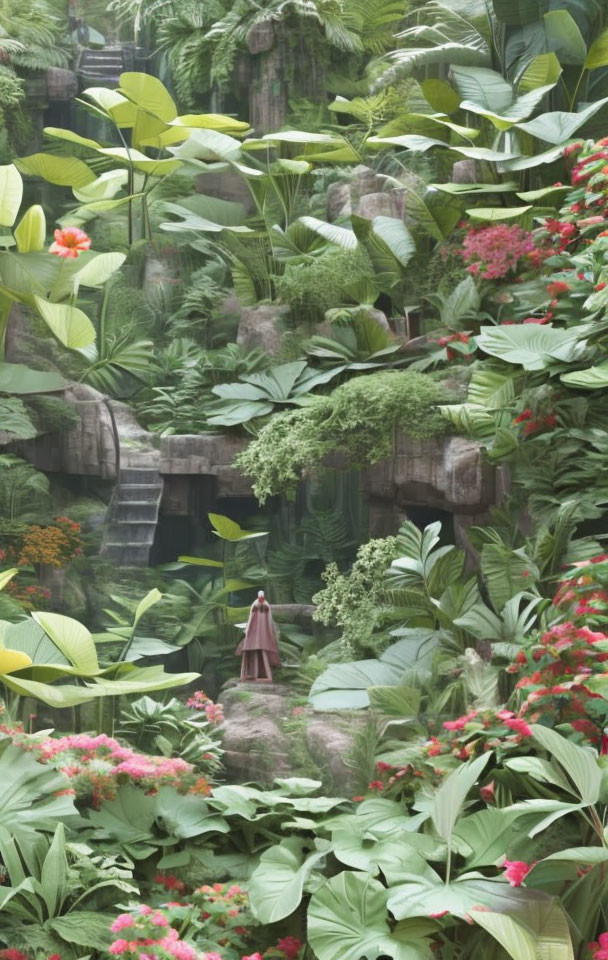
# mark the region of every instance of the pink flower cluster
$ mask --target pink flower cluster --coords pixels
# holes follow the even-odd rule
[[[209,722],[213,724],[219,724],[223,722],[224,718],[222,706],[210,700],[203,691],[198,690],[187,701],[188,707],[197,711],[204,711]]]
[[[588,948],[592,953],[592,960],[608,960],[608,932],[605,932],[599,935],[598,942],[589,943]]]
[[[495,280],[503,278],[515,270],[519,262],[536,248],[532,234],[515,225],[496,224],[491,226],[469,228],[458,253],[468,265],[467,269],[470,274],[485,280]]]
[[[535,863],[529,864],[522,861],[513,861],[505,860],[503,865],[505,872],[505,876],[509,883],[513,887],[517,887],[521,885],[527,875],[535,865]]]
[[[173,786],[184,793],[194,785],[193,766],[182,759],[141,754],[129,747],[122,746],[117,740],[104,734],[93,736],[86,734],[75,734],[57,738],[49,738],[39,743],[29,741],[19,729],[11,732],[15,745],[38,754],[38,759],[44,763],[51,763],[73,782],[77,794],[82,797],[91,796],[94,806],[98,806],[103,799],[111,799],[114,795],[122,777],[136,782],[148,791],[155,790],[164,785]]]
[[[159,957],[170,957],[176,960],[194,960],[196,953],[195,948],[181,939],[177,930],[172,927],[162,910],[154,910],[146,905],[141,905],[135,913],[124,913],[119,915],[110,927],[112,933],[128,932],[128,939],[122,937],[113,941],[109,948],[109,953],[117,956],[128,954],[140,960],[152,960]]]

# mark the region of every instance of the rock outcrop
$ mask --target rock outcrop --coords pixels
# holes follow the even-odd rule
[[[218,699],[223,706],[225,719],[222,729],[222,742],[227,779],[232,782],[252,781],[271,784],[275,777],[314,775],[323,780],[325,789],[333,794],[349,796],[356,790],[356,772],[349,765],[348,760],[353,748],[357,731],[365,720],[364,712],[332,713],[318,713],[307,707],[293,707],[291,701],[293,694],[289,687],[279,684],[238,683],[227,685]]]
[[[269,303],[243,308],[240,317],[236,343],[247,350],[260,349],[270,355],[277,355],[280,349],[284,328],[283,320],[289,315],[289,307]]]

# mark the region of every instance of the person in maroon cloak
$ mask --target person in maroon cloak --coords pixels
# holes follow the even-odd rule
[[[252,604],[244,638],[239,645],[236,651],[236,655],[242,655],[240,681],[266,682],[273,683],[272,667],[280,667],[280,660],[277,639],[277,635],[270,608],[263,591],[259,591],[257,599]]]

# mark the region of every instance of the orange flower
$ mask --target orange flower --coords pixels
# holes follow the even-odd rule
[[[91,240],[84,231],[76,227],[68,227],[62,230],[55,230],[54,235],[55,239],[49,248],[49,252],[63,258],[77,258],[80,252],[88,250],[91,245]]]

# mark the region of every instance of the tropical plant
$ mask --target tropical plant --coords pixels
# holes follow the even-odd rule
[[[148,74],[125,72],[121,76],[118,90],[96,87],[84,91],[83,106],[98,119],[102,119],[114,128],[122,146],[107,145],[61,128],[49,127],[45,129],[46,136],[59,144],[60,153],[37,153],[19,159],[19,170],[32,176],[38,176],[54,184],[71,187],[81,206],[67,215],[71,224],[83,224],[100,214],[126,206],[129,246],[135,241],[136,207],[140,208],[139,235],[151,240],[151,226],[149,206],[150,194],[164,179],[182,168],[182,161],[176,157],[163,157],[162,153],[172,144],[185,142],[196,131],[219,137],[246,132],[249,125],[220,115],[206,114],[178,116],[176,107],[169,93],[160,80]],[[100,165],[102,159],[105,170],[97,176],[94,168]]]
[[[208,422],[213,426],[235,426],[272,413],[276,407],[280,408],[284,405],[302,406],[306,404],[308,394],[316,387],[326,383],[335,377],[345,369],[345,365],[321,371],[316,371],[307,365],[306,361],[298,361],[291,363],[283,364],[260,373],[254,373],[243,377],[239,383],[222,384],[212,388],[212,393],[221,399],[209,406]]]
[[[71,707],[104,697],[115,697],[135,693],[146,693],[187,684],[196,678],[197,673],[167,674],[162,666],[137,667],[126,659],[138,621],[148,607],[158,599],[155,590],[140,602],[136,616],[120,660],[105,667],[100,667],[93,637],[85,626],[72,618],[53,613],[36,612],[28,619],[15,624],[2,623],[0,659],[0,676],[5,692],[8,713],[16,718],[22,697],[32,697],[54,707]],[[62,682],[70,677],[79,680],[80,684]]]
[[[77,853],[66,840],[64,825],[60,823],[56,827],[50,844],[43,837],[30,846],[15,841],[5,828],[0,829],[0,847],[7,874],[8,885],[4,887],[0,896],[0,908],[3,913],[3,940],[10,942],[17,942],[32,950],[60,950],[62,955],[74,959],[85,944],[101,951],[107,950],[110,940],[108,918],[99,910],[82,908],[83,902],[110,887],[124,894],[138,893],[137,886],[106,869],[92,871],[90,859],[82,849]],[[83,878],[88,874],[88,884]]]
[[[8,60],[14,68],[37,71],[55,66],[66,67],[69,61],[69,50],[65,42],[66,24],[64,19],[47,0],[27,0],[27,3],[19,3],[14,0],[6,0],[0,11],[0,51],[3,55],[3,61]]]

